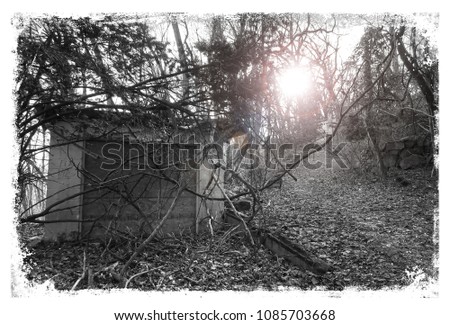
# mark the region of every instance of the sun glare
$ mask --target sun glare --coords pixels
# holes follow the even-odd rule
[[[278,84],[279,88],[283,95],[290,98],[299,96],[304,95],[309,88],[311,84],[311,78],[309,72],[305,68],[299,67],[292,67],[286,69],[282,71],[278,78]]]

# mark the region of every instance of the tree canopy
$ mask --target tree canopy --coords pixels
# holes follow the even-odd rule
[[[25,17],[17,17],[18,22],[16,92],[17,104],[16,123],[20,154],[18,172],[20,190],[35,181],[41,166],[35,162],[48,148],[44,132],[53,123],[70,117],[87,124],[98,123],[93,117],[102,114],[102,123],[119,126],[132,124],[148,128],[157,128],[171,134],[181,128],[197,128],[199,123],[222,119],[230,129],[238,125],[245,130],[252,142],[266,143],[268,138],[298,144],[314,141],[324,133],[324,125],[332,126],[333,136],[341,125],[349,140],[371,138],[373,152],[380,152],[383,143],[394,137],[420,132],[435,135],[437,131],[436,116],[438,109],[438,68],[437,49],[430,37],[430,31],[420,26],[410,17],[386,15],[369,17],[359,15],[259,14],[232,15],[199,17],[167,14],[153,16],[109,15],[95,18]],[[290,96],[283,93],[279,81],[282,71],[293,67],[308,76],[308,90],[300,95]],[[427,28],[436,28],[436,17],[429,17],[430,24]],[[303,157],[289,165],[294,168]],[[354,48],[344,53],[345,46]]]

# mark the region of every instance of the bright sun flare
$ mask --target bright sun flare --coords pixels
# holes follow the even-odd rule
[[[282,93],[287,97],[297,97],[303,95],[307,91],[311,84],[311,80],[309,72],[305,68],[297,67],[292,67],[286,69],[282,71],[278,78],[278,85]]]

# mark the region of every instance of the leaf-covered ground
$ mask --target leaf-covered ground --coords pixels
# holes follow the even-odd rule
[[[430,178],[430,170],[420,170],[391,174],[388,180],[382,181],[374,177],[359,177],[346,171],[335,171],[323,170],[303,170],[297,173],[298,181],[289,180],[282,191],[274,192],[267,196],[270,203],[266,210],[270,217],[271,229],[299,243],[309,251],[334,266],[332,272],[318,279],[318,283],[333,288],[352,286],[373,289],[389,286],[399,286],[409,284],[406,272],[422,272],[429,277],[437,277],[433,260],[438,249],[437,236],[433,242],[435,213],[437,218],[437,183]],[[401,177],[410,183],[406,186],[397,181],[396,177]]]
[[[280,234],[301,245],[313,254],[331,264],[334,270],[321,277],[305,272],[262,247],[252,247],[242,234],[231,234],[221,230],[212,238],[206,235],[198,238],[186,236],[180,237],[174,236],[152,244],[131,266],[127,273],[128,282],[127,287],[145,290],[231,290],[276,289],[283,287],[306,290],[320,286],[330,290],[341,290],[352,285],[365,289],[395,288],[409,284],[411,280],[407,275],[407,271],[423,272],[426,277],[437,278],[437,271],[434,267],[433,260],[437,248],[437,238],[433,238],[435,224],[434,215],[437,211],[437,180],[430,177],[430,170],[401,171],[401,176],[411,182],[406,187],[395,180],[399,172],[383,182],[373,177],[361,176],[349,171],[311,170],[300,168],[295,171],[298,181],[285,179],[282,189],[272,189],[264,194],[264,205],[268,227],[274,232]],[[22,226],[19,230],[28,253],[24,260],[24,267],[28,280],[39,284],[51,278],[57,289],[70,290],[85,270],[90,276],[90,288],[103,289],[119,288],[120,283],[113,277],[139,243],[92,242],[26,245],[31,236],[43,230],[38,227]],[[88,285],[88,275],[75,288],[84,290]]]

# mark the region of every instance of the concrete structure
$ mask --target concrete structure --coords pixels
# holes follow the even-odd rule
[[[152,154],[149,157],[142,144],[149,144],[151,148],[150,152],[163,152],[165,147],[160,145],[155,151],[156,136],[139,132],[140,141],[135,143],[115,137],[86,136],[87,130],[82,131],[72,122],[58,122],[51,128],[51,142],[49,168],[48,172],[47,207],[52,207],[52,212],[45,216],[45,220],[54,222],[45,224],[45,240],[71,240],[89,237],[94,238],[103,237],[107,234],[138,235],[143,232],[150,232],[158,223],[170,206],[174,197],[176,186],[166,179],[172,179],[186,184],[188,190],[181,194],[171,215],[161,230],[162,233],[197,232],[207,229],[216,223],[212,222],[222,217],[224,208],[223,201],[206,199],[192,193],[194,192],[212,198],[222,198],[222,194],[212,176],[214,169],[204,163],[194,164],[183,171],[173,167],[164,169],[163,173],[157,169]],[[179,143],[185,152],[199,147],[195,142]],[[216,169],[215,174],[219,183],[223,183],[223,170]],[[199,143],[201,147],[206,143]]]

